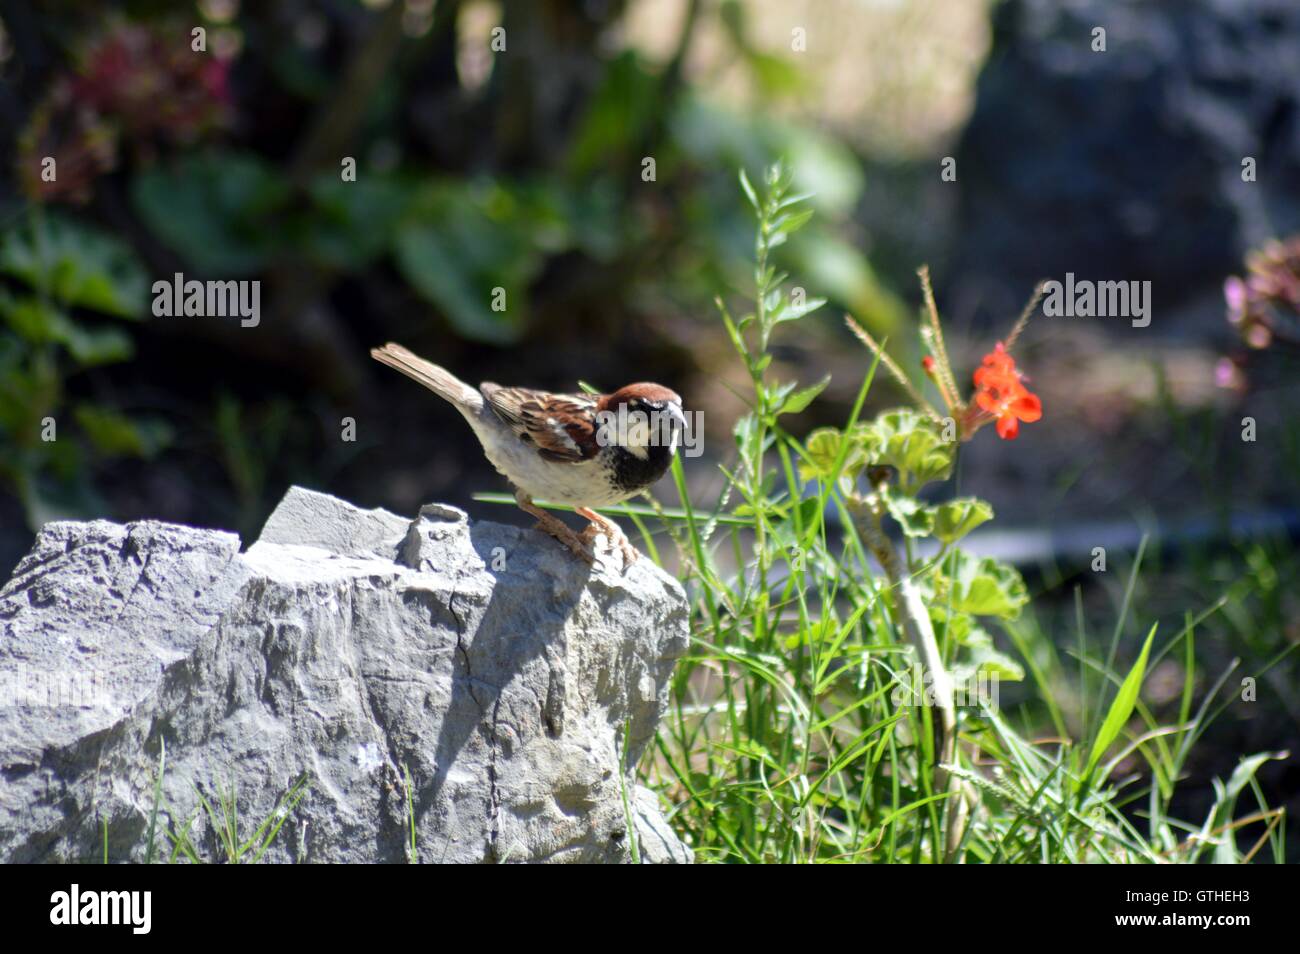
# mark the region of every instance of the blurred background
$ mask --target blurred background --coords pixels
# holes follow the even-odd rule
[[[1147,621],[1225,605],[1205,623],[1206,687],[1234,657],[1272,689],[1223,717],[1201,771],[1229,773],[1239,752],[1300,745],[1300,673],[1288,651],[1300,642],[1296,541],[1300,442],[1297,310],[1300,298],[1300,222],[1300,8],[1291,0],[298,0],[105,3],[0,1],[0,578],[6,577],[44,521],[59,518],[160,519],[238,531],[248,542],[291,482],[406,514],[436,499],[497,519],[522,519],[470,496],[504,488],[453,411],[367,357],[369,347],[395,339],[467,378],[568,390],[654,378],[704,411],[706,455],[686,468],[701,493],[720,484],[744,370],[733,360],[712,300],[751,284],[752,224],[736,176],[783,157],[817,208],[816,220],[781,252],[792,282],[832,304],[778,341],[777,377],[833,381],[793,430],[843,422],[869,360],[839,319],[849,311],[916,369],[917,266],[929,263],[961,379],[1010,326],[1040,278],[1150,281],[1153,320],[1034,318],[1016,351],[1047,411],[1012,444],[985,433],[963,450],[960,485],[994,503],[999,519],[981,545],[1018,561],[1041,593],[1038,626],[1059,644],[1076,614],[1108,632],[1142,534],[1151,535],[1134,597]],[[180,272],[188,279],[261,281],[261,322],[152,316],[150,285]],[[1270,765],[1265,784],[1300,799],[1294,762]],[[1167,659],[1152,677],[1176,697],[1182,671]],[[1096,545],[1108,547],[1108,573],[1087,571]],[[904,400],[878,381],[872,408]]]

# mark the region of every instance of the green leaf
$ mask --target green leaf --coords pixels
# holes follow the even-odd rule
[[[810,221],[814,214],[814,210],[810,208],[803,209],[782,214],[773,219],[770,226],[773,231],[788,235],[800,229]]]
[[[801,459],[799,466],[801,480],[831,480],[839,476],[854,476],[865,464],[865,457],[855,443],[848,451],[841,474],[837,476],[834,472],[844,438],[842,432],[835,428],[828,427],[815,430],[805,441],[806,459]]]
[[[838,456],[838,452],[842,438],[841,432],[837,428],[826,427],[813,431],[805,441],[806,460],[802,460],[799,465],[801,478],[805,480],[826,479]]]
[[[826,616],[811,620],[797,632],[786,637],[784,644],[787,649],[792,650],[804,645],[830,644],[837,647],[843,641],[839,634],[840,624],[834,613]],[[856,611],[852,618],[855,623],[860,614]]]
[[[800,192],[786,195],[776,204],[776,209],[780,211],[793,206],[809,201],[815,197],[815,193],[809,192]]]
[[[247,275],[264,268],[283,243],[280,221],[286,214],[293,194],[289,184],[271,164],[256,154],[215,150],[187,156],[168,167],[157,167],[138,174],[131,187],[134,206],[151,231],[180,254],[196,271],[225,278]]]
[[[951,640],[960,645],[971,647],[992,647],[992,640],[988,633],[976,624],[974,618],[968,614],[951,610],[932,598],[927,601],[931,619],[940,642]]]
[[[1085,778],[1090,778],[1096,766],[1106,751],[1121,733],[1136,704],[1140,688],[1144,679],[1149,653],[1158,624],[1153,624],[1136,661],[1121,685],[1114,699],[1094,741],[1084,774]]]
[[[733,427],[733,435],[738,449],[744,458],[750,454],[751,445],[757,438],[759,421],[755,415],[751,413],[743,415],[738,419]]]
[[[924,505],[912,497],[895,493],[887,493],[885,497],[886,506],[890,514],[899,524],[907,537],[928,537],[934,529],[934,513],[932,509]]]
[[[959,540],[976,527],[993,518],[993,510],[988,503],[973,497],[952,499],[934,508],[933,532],[936,537],[944,543],[950,544]]]
[[[1000,680],[1013,681],[1024,681],[1024,669],[1019,663],[1005,654],[990,647],[979,646],[971,650],[970,675],[976,677],[985,672]]]
[[[793,532],[795,524],[795,515],[797,510],[799,526],[807,527],[812,522],[817,513],[821,502],[815,495],[801,500],[794,507],[782,507],[780,513],[772,519],[772,523],[779,531],[786,528]],[[738,514],[740,508],[736,508]]]
[[[457,330],[467,338],[499,344],[515,341],[522,330],[523,306],[523,287],[487,262],[468,260],[463,245],[433,229],[411,228],[399,233],[396,244],[397,264],[403,276],[421,297],[438,307]],[[495,288],[504,289],[507,308],[493,312],[491,299]]]
[[[832,377],[828,374],[815,384],[794,393],[787,397],[775,411],[776,415],[787,414],[796,414],[805,410],[817,396],[821,394],[829,384]]]
[[[566,160],[567,171],[576,180],[581,180],[609,167],[614,157],[627,156],[643,137],[650,121],[657,113],[656,99],[660,86],[658,79],[643,65],[641,56],[634,50],[628,49],[607,60],[598,87],[588,99],[588,106],[571,139],[572,145]],[[660,169],[658,173],[662,177],[666,170]]]
[[[779,410],[794,391],[798,384],[794,381],[767,386],[768,391],[766,404],[772,413],[779,413]]]
[[[988,557],[978,559],[958,549],[953,553],[951,576],[947,581],[952,609],[978,616],[994,616],[1005,619],[1016,619],[1028,600],[1028,594],[1022,578],[1014,568]]]
[[[415,187],[392,177],[367,174],[352,182],[342,181],[337,172],[328,172],[314,179],[310,187],[312,206],[308,216],[300,225],[304,235],[304,248],[315,260],[329,267],[348,272],[356,272],[366,267],[390,246],[397,228],[410,204]]]
[[[771,320],[773,324],[794,321],[800,319],[824,306],[826,302],[825,298],[816,297],[805,299],[802,305],[796,304],[793,300],[785,302],[775,313]]]
[[[905,494],[914,496],[926,483],[948,477],[952,464],[952,445],[943,439],[931,421],[912,409],[902,408],[882,413],[864,429],[864,446],[874,448],[870,462],[892,466],[898,471],[900,488]]]
[[[1226,786],[1215,785],[1217,796],[1215,806],[1205,827],[1207,837],[1213,837],[1209,833],[1221,829],[1221,834],[1215,840],[1214,860],[1216,864],[1237,864],[1241,861],[1235,841],[1235,831],[1232,824],[1236,803],[1240,795],[1261,767],[1269,760],[1285,760],[1289,754],[1285,752],[1263,752],[1242,758],[1234,770]]]
[[[160,421],[136,421],[114,410],[98,407],[83,402],[74,407],[74,418],[98,451],[106,455],[151,458],[170,440],[170,430]]]
[[[37,344],[57,343],[63,345],[80,367],[88,367],[128,360],[134,352],[132,338],[119,328],[91,328],[72,320],[62,309],[45,303],[32,295],[12,296],[0,289],[0,318],[24,340]]]
[[[772,282],[779,283],[763,296],[763,307],[768,317],[768,321],[772,320],[772,316],[780,311],[783,293],[779,286],[780,278],[774,276]]]
[[[742,167],[739,171],[739,181],[748,201],[755,212],[761,214],[761,204],[745,170]]]
[[[527,289],[542,266],[542,254],[526,223],[518,197],[489,183],[475,186],[457,182],[430,187],[419,216],[398,232],[395,247],[398,269],[419,295],[438,307],[463,336],[499,344],[513,342],[522,333],[527,315]],[[497,288],[504,292],[504,309],[495,311]]]
[[[0,238],[0,272],[21,280],[35,291],[44,293],[64,306],[85,308],[122,318],[141,318],[145,313],[148,296],[148,279],[129,246],[111,235],[67,218],[51,215],[43,219],[34,219],[25,227],[11,229]]]
[[[119,328],[90,329],[69,320],[60,330],[59,341],[65,345],[70,355],[83,367],[90,367],[129,360],[134,354],[134,346],[131,338]]]
[[[60,340],[58,330],[61,323],[69,321],[58,308],[47,305],[33,295],[13,296],[0,287],[0,317],[22,340],[39,344]]]

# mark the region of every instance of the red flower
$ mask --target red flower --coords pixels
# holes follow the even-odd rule
[[[981,367],[974,372],[975,402],[983,413],[997,420],[997,432],[1002,439],[1011,440],[1017,438],[1020,422],[1031,423],[1039,420],[1043,413],[1040,399],[1026,389],[1012,357],[1006,350],[1002,342],[998,342],[994,351],[985,355]]]

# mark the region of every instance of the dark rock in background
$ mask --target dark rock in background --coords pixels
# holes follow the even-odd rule
[[[1138,3],[1109,0],[1008,0],[995,6],[992,50],[978,83],[976,108],[956,152],[960,203],[947,286],[951,312],[960,316],[987,310],[1000,318],[1018,311],[1037,279],[1075,276],[1097,280],[1150,280],[1157,309],[1169,308],[1216,287],[1237,269],[1246,248],[1300,227],[1300,5],[1292,0],[1154,0]],[[1256,182],[1242,182],[1242,158],[1256,159]],[[1106,52],[1092,51],[1093,28],[1106,28]]]
[[[294,487],[245,554],[234,534],[151,522],[49,523],[0,595],[0,858],[7,862],[91,860],[101,856],[106,822],[109,860],[143,860],[161,741],[167,744],[160,827],[188,832],[204,858],[223,857],[197,792],[216,805],[220,792],[234,790],[246,838],[301,776],[309,787],[265,857],[273,862],[405,862],[412,813],[420,861],[620,861],[628,859],[627,817],[631,813],[645,861],[689,861],[690,855],[661,818],[654,793],[635,787],[633,767],[657,729],[675,659],[687,645],[687,602],[679,584],[645,559],[628,569],[585,566],[540,532],[469,520],[459,509],[431,504],[413,521],[380,510],[363,511],[335,498]],[[410,769],[413,811],[408,813],[405,774]],[[171,846],[158,834],[162,858]]]

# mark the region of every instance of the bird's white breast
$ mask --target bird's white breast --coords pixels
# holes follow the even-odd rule
[[[601,507],[619,503],[632,495],[612,485],[603,458],[599,455],[591,460],[577,463],[549,461],[539,455],[534,445],[525,442],[512,433],[494,430],[489,434],[480,433],[486,457],[501,474],[534,498],[569,506]]]

